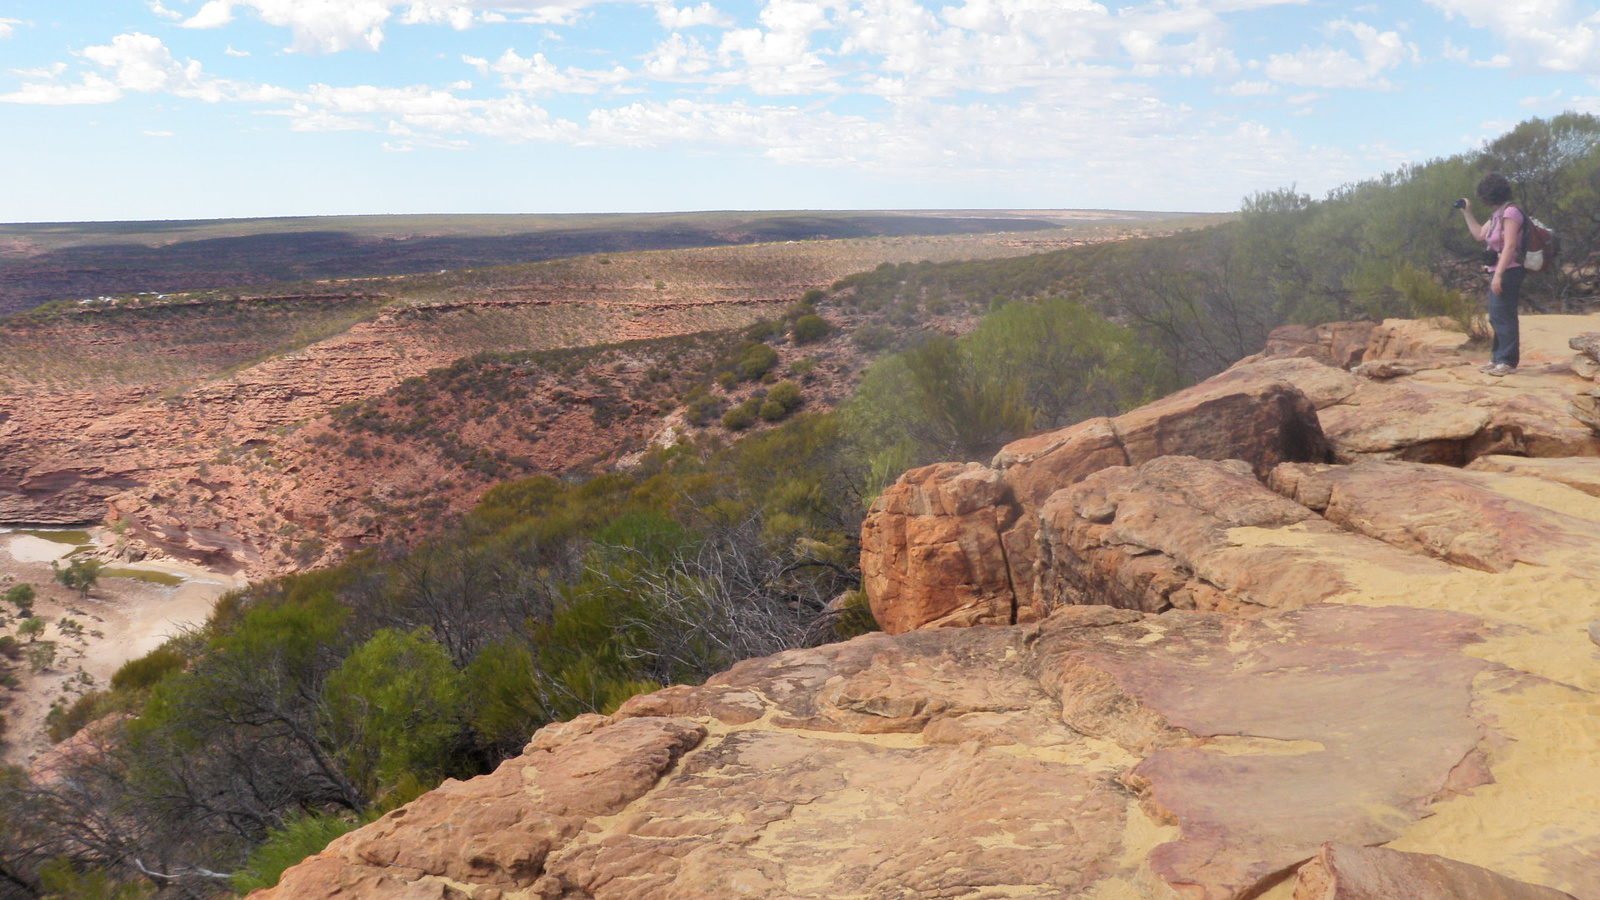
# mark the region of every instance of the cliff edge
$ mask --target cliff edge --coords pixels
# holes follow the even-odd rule
[[[1447,897],[1600,898],[1600,420],[1593,418],[1600,365],[1600,317],[1524,318],[1524,368],[1505,379],[1482,375],[1460,336],[1416,321],[1280,330],[1264,352],[1197,386],[1117,418],[1094,420],[1007,446],[990,464],[950,463],[909,471],[877,501],[863,529],[863,578],[883,633],[745,662],[704,684],[635,697],[616,713],[549,726],[493,774],[447,785],[328,846],[255,900],[323,897],[620,900],[624,898],[1172,898],[1213,900]]]

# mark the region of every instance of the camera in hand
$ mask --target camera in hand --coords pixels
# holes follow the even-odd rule
[[[1457,198],[1452,204],[1452,209],[1464,209],[1466,206],[1466,200],[1463,198]]]

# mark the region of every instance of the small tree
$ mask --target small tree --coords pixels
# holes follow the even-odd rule
[[[52,566],[55,580],[67,587],[78,592],[81,598],[86,598],[97,582],[104,565],[97,560],[89,559],[74,560],[66,569],[59,568],[53,561]]]
[[[20,616],[27,618],[32,616],[32,607],[37,594],[34,588],[30,583],[18,583],[9,588],[4,595],[4,600],[16,607]]]
[[[31,644],[45,631],[46,623],[44,619],[37,617],[31,617],[20,623],[17,628],[18,636],[27,636]]]

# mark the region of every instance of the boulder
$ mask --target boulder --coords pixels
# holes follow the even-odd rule
[[[1569,338],[1568,346],[1580,356],[1600,366],[1600,332],[1585,332]]]
[[[1052,496],[1040,512],[1040,558],[1034,590],[1043,608],[1100,603],[1157,613],[1170,608],[1229,611],[1296,608],[1352,592],[1356,585],[1346,570],[1357,567],[1390,572],[1399,578],[1441,574],[1441,567],[1343,532],[1301,504],[1285,499],[1259,483],[1245,463],[1204,461],[1188,457],[1163,457],[1139,467],[1108,468]],[[1236,531],[1283,535],[1283,540],[1239,540]]]
[[[1316,857],[1298,870],[1293,900],[1462,900],[1575,900],[1569,893],[1514,880],[1486,869],[1430,854],[1407,853],[1385,848],[1326,843]]]
[[[908,472],[876,499],[862,527],[862,580],[875,618],[885,631],[898,633],[921,627],[981,624],[1010,624],[1014,615],[1014,596],[1001,535],[1015,518],[1007,487],[999,472],[976,463],[933,465]]]
[[[1290,325],[1281,326],[1269,333],[1264,349],[1255,359],[1284,358],[1306,358],[1331,366],[1347,370],[1362,362],[1377,324],[1370,322],[1335,322],[1316,326]]]
[[[1236,459],[1246,461],[1257,472],[1263,474],[1282,461],[1323,461],[1329,452],[1312,402],[1301,389],[1269,369],[1242,365],[1202,383],[1112,419],[1093,419],[1065,429],[1016,441],[1001,450],[991,464],[1002,471],[1023,511],[1036,510],[1051,493],[1109,465],[1137,465],[1165,455],[1184,455],[1207,459]],[[1327,367],[1300,360],[1306,366]]]

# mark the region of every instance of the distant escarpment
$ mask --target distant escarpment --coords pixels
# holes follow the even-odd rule
[[[1201,384],[1135,411],[1012,443],[990,463],[948,463],[909,471],[876,501],[863,529],[862,577],[883,633],[742,663],[698,687],[678,686],[634,698],[615,713],[549,726],[493,774],[444,786],[333,843],[257,900],[324,897],[620,898],[1059,897],[1212,900],[1438,897],[1600,898],[1600,632],[1600,430],[1584,418],[1596,393],[1595,317],[1525,318],[1523,369],[1501,380],[1480,373],[1462,336],[1417,321],[1279,331],[1266,351]]]
[[[335,561],[354,548],[416,538],[469,507],[489,485],[529,474],[578,474],[620,465],[653,443],[720,427],[723,413],[791,379],[790,407],[825,410],[848,390],[864,357],[849,337],[850,314],[824,309],[836,328],[812,342],[789,339],[784,317],[797,299],[853,272],[904,259],[1012,255],[1036,251],[1003,234],[978,236],[766,245],[572,259],[473,272],[302,286],[299,293],[256,297],[218,296],[132,297],[0,322],[0,522],[58,524],[113,521],[126,554],[157,553],[257,577]],[[768,345],[758,364],[737,365],[745,328],[763,320],[780,323],[752,340]],[[974,314],[962,307],[918,323],[940,329]],[[735,382],[715,383],[716,374],[740,368]],[[1058,234],[1038,239],[1073,244],[1081,239]]]

